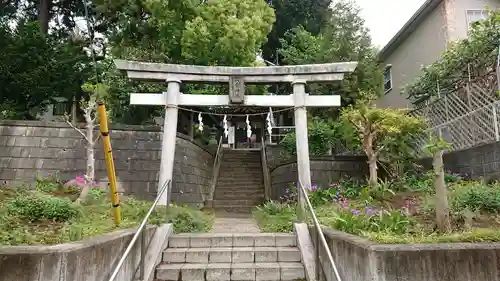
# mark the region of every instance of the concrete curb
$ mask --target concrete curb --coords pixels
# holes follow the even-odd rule
[[[316,281],[315,271],[316,267],[314,254],[315,250],[309,231],[307,224],[303,223],[294,223],[294,231],[297,236],[297,246],[301,252],[302,262],[304,266],[305,270],[306,276],[307,281]]]

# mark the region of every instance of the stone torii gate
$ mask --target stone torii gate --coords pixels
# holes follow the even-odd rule
[[[116,69],[125,71],[130,79],[148,81],[159,81],[166,82],[168,86],[167,92],[161,93],[132,93],[130,97],[130,103],[136,105],[166,105],[166,113],[164,123],[159,181],[159,189],[167,180],[172,180],[176,140],[178,112],[178,106],[213,106],[236,105],[268,107],[295,107],[294,115],[296,136],[298,171],[298,178],[306,188],[311,186],[306,107],[329,107],[341,105],[341,98],[337,95],[323,95],[311,96],[305,93],[305,84],[309,82],[326,82],[343,80],[344,74],[353,72],[357,66],[356,62],[285,66],[257,67],[241,67],[180,65],[119,60],[115,60]],[[230,83],[230,95],[193,95],[180,93],[180,84],[184,81],[188,82],[217,83]],[[289,95],[266,96],[256,95],[245,95],[245,84],[268,84],[277,82],[287,82],[293,84],[293,94]],[[159,204],[168,205],[171,193],[169,189],[160,197]]]

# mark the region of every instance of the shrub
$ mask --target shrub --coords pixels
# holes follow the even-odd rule
[[[410,216],[408,209],[404,207],[399,210],[390,209],[392,210],[377,209],[368,207],[357,209],[353,209],[346,207],[336,209],[329,217],[324,217],[322,221],[332,227],[341,231],[353,234],[361,234],[364,232],[384,232],[398,234],[403,234],[408,232],[415,222]]]
[[[293,224],[296,220],[295,209],[295,205],[270,201],[260,206],[256,207],[253,213],[254,216],[259,225],[260,229],[264,232],[293,232]]]
[[[308,133],[309,153],[312,155],[319,156],[324,155],[328,153],[332,147],[334,140],[336,140],[336,130],[333,124],[329,124],[328,122],[320,119],[315,118],[309,122],[308,127]],[[296,155],[296,137],[295,132],[290,132],[282,139],[280,143],[284,148],[287,153],[291,155]]]
[[[94,188],[90,189],[85,201],[83,201],[83,205],[88,205],[101,204],[105,203],[106,199],[106,191],[103,189],[97,188]]]
[[[173,224],[175,234],[176,233],[198,232],[209,231],[212,224],[212,219],[208,216],[200,211],[195,210],[185,207],[175,206],[167,209],[167,221]],[[155,217],[161,220],[161,210],[159,210]]]
[[[59,221],[67,221],[79,215],[80,211],[78,206],[67,199],[52,196],[40,193],[33,193],[25,196],[18,196],[10,200],[7,204],[7,210],[10,215],[14,215],[32,221],[50,220]]]
[[[498,213],[500,210],[500,185],[487,185],[477,182],[475,183],[470,183],[462,185],[456,186],[452,198],[452,207],[454,211],[459,211],[467,209],[470,210],[476,210],[483,211],[491,213]]]
[[[59,180],[55,177],[50,176],[50,177],[43,178],[39,177],[36,178],[36,189],[42,192],[49,193],[51,193],[61,189],[62,185]]]
[[[348,179],[346,180],[342,180],[338,183],[331,184],[326,188],[321,188],[315,185],[312,186],[309,194],[309,198],[313,206],[319,206],[325,204],[336,202],[346,199],[352,199],[356,198],[363,197],[363,192],[365,189],[361,183],[355,180]]]

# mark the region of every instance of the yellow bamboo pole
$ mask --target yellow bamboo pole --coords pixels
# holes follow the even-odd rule
[[[119,227],[121,220],[121,215],[120,202],[117,189],[115,168],[112,153],[112,149],[109,134],[108,123],[106,111],[104,103],[98,103],[98,111],[100,122],[100,130],[103,141],[104,147],[105,158],[108,176],[110,189],[111,193],[112,207],[114,217],[115,225]]]

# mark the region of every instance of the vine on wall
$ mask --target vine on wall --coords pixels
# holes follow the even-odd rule
[[[499,53],[498,49],[500,42],[500,11],[495,11],[489,10],[489,16],[486,20],[475,22],[472,26],[468,38],[452,44],[447,49],[436,62],[423,68],[423,74],[406,87],[404,91],[412,103],[418,106],[439,95],[450,93],[462,88],[470,80],[472,82],[481,82],[489,80],[495,73]]]

